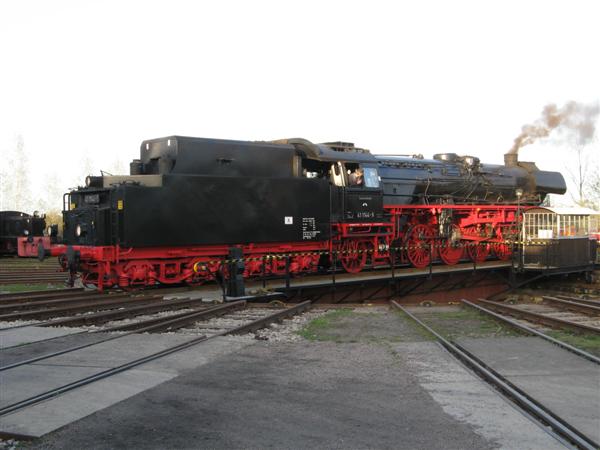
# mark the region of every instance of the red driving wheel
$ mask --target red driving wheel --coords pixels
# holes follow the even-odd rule
[[[340,248],[339,258],[346,272],[353,273],[358,273],[365,267],[368,256],[368,242],[349,239],[343,242]]]
[[[445,264],[450,265],[454,265],[458,263],[462,257],[463,253],[463,245],[460,239],[453,240],[451,237],[442,240],[439,249],[439,254],[440,258]],[[456,225],[452,225],[452,235],[459,235],[459,227]]]
[[[414,267],[419,268],[427,267],[431,263],[433,250],[435,232],[428,226],[423,224],[418,224],[411,228],[408,233],[407,238],[405,242],[406,246],[407,257]]]
[[[485,242],[469,242],[467,248],[467,252],[469,256],[472,261],[480,263],[486,260],[490,253],[490,244]]]
[[[501,260],[506,261],[510,259],[512,255],[512,249],[510,244],[505,242],[499,243],[492,243],[492,249],[496,257]],[[508,236],[512,233],[512,230],[506,230],[505,234],[501,230],[497,230],[496,234],[499,239],[506,241]]]

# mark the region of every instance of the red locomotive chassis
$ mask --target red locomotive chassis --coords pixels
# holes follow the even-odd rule
[[[512,252],[512,245],[517,235],[517,206],[475,205],[408,205],[404,206],[385,206],[385,219],[370,223],[332,223],[331,240],[322,241],[257,244],[252,243],[235,245],[243,251],[244,277],[272,275],[311,273],[317,271],[319,266],[337,263],[347,272],[356,273],[367,267],[371,268],[407,264],[420,268],[436,263],[452,265],[463,259],[482,262],[489,258],[510,259]],[[169,284],[182,283],[197,284],[223,277],[231,245],[137,248],[126,248],[118,246],[86,246],[44,245],[46,255],[58,256],[63,268],[69,271],[71,259],[75,257],[84,283],[96,285],[99,290],[110,287],[132,288],[152,285],[156,283]],[[26,239],[21,239],[19,244],[21,256],[38,254],[37,243],[28,243]]]

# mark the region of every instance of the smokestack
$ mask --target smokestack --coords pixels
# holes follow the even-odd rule
[[[510,153],[512,152],[509,152],[504,155],[504,162],[507,167],[514,167],[518,165],[518,153],[516,152]]]

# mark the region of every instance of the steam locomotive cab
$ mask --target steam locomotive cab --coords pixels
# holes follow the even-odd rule
[[[358,171],[364,175],[359,175],[363,181],[357,184],[348,183],[344,189],[344,201],[343,205],[344,213],[342,221],[347,222],[364,222],[381,221],[383,218],[383,194],[379,178],[377,166],[371,165],[362,165],[353,169],[351,164],[346,164],[347,172],[351,176]]]
[[[331,205],[331,223],[353,223],[370,222],[381,220],[384,214],[383,201],[383,193],[378,172],[377,161],[368,151],[356,148],[351,143],[339,142],[333,142],[322,144],[314,144],[301,139],[292,139],[275,142],[285,144],[292,144],[296,149],[298,157],[301,161],[301,176],[308,178],[321,178],[329,181]]]
[[[367,222],[375,220],[380,220],[383,216],[383,197],[377,167],[372,164],[361,164],[354,162],[337,161],[333,163],[304,159],[302,163],[304,178],[321,178],[329,181],[332,212],[331,222]]]

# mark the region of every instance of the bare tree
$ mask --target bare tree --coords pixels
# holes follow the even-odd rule
[[[90,155],[88,150],[84,150],[81,155],[74,173],[73,177],[69,179],[67,185],[63,186],[63,190],[65,191],[69,188],[74,188],[78,186],[84,186],[86,177],[89,175],[93,175],[96,164],[94,160]]]
[[[37,209],[47,214],[54,212],[60,214],[62,207],[62,196],[66,190],[66,186],[63,186],[57,174],[53,172],[45,174],[41,193],[36,204],[37,205]]]
[[[15,191],[14,196],[15,210],[31,212],[31,192],[29,178],[29,168],[27,155],[25,149],[23,137],[19,135],[17,139],[14,166],[13,171]]]
[[[584,143],[571,141],[564,144],[571,146],[573,158],[567,164],[566,171],[569,179],[576,189],[570,194],[573,200],[578,206],[600,209],[600,143],[598,137],[594,136],[593,138]]]
[[[4,160],[1,176],[1,193],[2,198],[1,205],[3,210],[15,210],[27,212],[32,212],[31,197],[31,192],[29,178],[29,168],[27,155],[25,151],[24,140],[21,135],[17,136],[15,147]]]
[[[9,210],[9,198],[12,194],[12,187],[7,167],[5,167],[5,163],[7,163],[8,158],[4,158],[2,162],[3,162],[2,167],[0,170],[0,211]]]
[[[595,169],[591,174],[590,179],[588,186],[587,198],[590,206],[595,209],[600,211],[600,160],[598,165]]]
[[[108,170],[111,174],[116,175],[122,175],[127,174],[125,165],[123,161],[120,157],[117,156],[110,166]]]
[[[567,168],[567,170],[569,177],[575,186],[576,190],[575,194],[571,194],[573,201],[580,206],[586,206],[587,200],[585,195],[587,186],[589,179],[589,161],[590,159],[585,146],[581,145],[575,145],[573,151],[575,155],[574,167]]]

